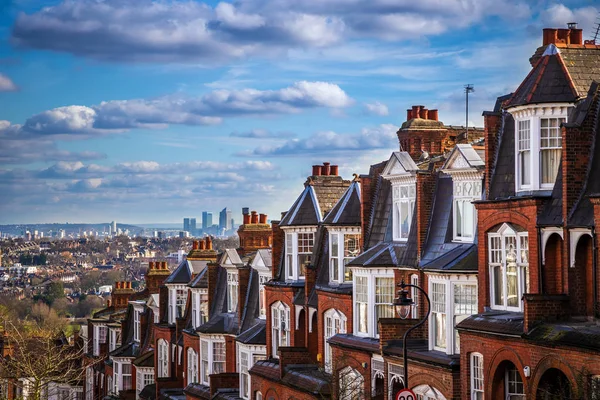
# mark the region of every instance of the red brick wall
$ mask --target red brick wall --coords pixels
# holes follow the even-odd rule
[[[284,243],[285,235],[283,230],[279,228],[279,221],[271,221],[272,229],[272,277],[275,278],[280,264]]]
[[[239,377],[238,373],[226,373],[216,374],[210,375],[210,394],[213,395],[217,392],[218,389],[225,388],[239,388]]]
[[[368,400],[371,396],[371,354],[367,352],[352,349],[344,348],[332,345],[332,354],[333,364],[332,368],[333,372],[332,376],[333,398],[336,399],[339,397],[339,372],[347,367],[355,368],[364,378],[364,397]]]
[[[171,349],[169,346],[170,367],[169,371],[171,376],[167,378],[158,378],[158,368],[155,368],[156,394],[157,398],[158,398],[160,390],[166,388],[172,388],[183,387],[183,376],[181,368],[178,369],[176,359],[173,359]],[[158,349],[158,340],[162,339],[168,342],[170,347],[172,342],[175,329],[171,325],[171,327],[163,325],[154,325],[153,329],[154,343],[154,348]],[[154,356],[154,365],[158,367],[158,351],[155,351]],[[177,351],[176,356],[177,358]]]
[[[318,352],[321,356],[321,360],[320,364],[324,366],[325,343],[324,334],[325,331],[324,326],[325,320],[324,315],[326,311],[333,308],[343,313],[347,317],[346,332],[351,334],[353,331],[353,308],[352,295],[348,295],[321,291],[317,291],[318,299],[318,321],[317,326],[313,326],[313,331],[316,331],[318,336],[317,344],[318,348]]]
[[[316,399],[323,400],[329,398],[321,394],[313,395],[304,391],[296,390],[277,381],[270,380],[256,375],[252,375],[251,382],[251,400],[255,400],[256,399],[255,395],[257,391],[261,391],[263,400],[267,400],[272,399],[276,400],[303,399]]]
[[[568,317],[570,312],[569,307],[569,300],[568,296],[564,295],[528,294],[523,295],[524,301],[524,330],[527,334],[538,322],[545,322],[566,320]]]
[[[194,336],[187,333],[183,332],[183,373],[182,375],[184,383],[187,383],[188,376],[188,372],[187,368],[188,364],[188,348],[192,348],[196,353],[199,363],[199,357],[200,349],[199,340],[198,336]]]
[[[435,186],[435,175],[429,172],[417,173],[416,187],[417,189],[416,197],[417,205],[417,254],[421,256],[427,235],[432,208],[433,198]]]
[[[295,346],[295,307],[293,303],[294,293],[294,289],[290,287],[271,286],[267,285],[265,287],[267,308],[266,329],[267,358],[271,358],[273,356],[272,351],[272,342],[271,307],[273,303],[280,301],[285,304],[290,308],[290,345]]]
[[[492,113],[484,113],[484,127],[485,149],[485,188],[486,198],[489,194],[491,171],[495,161],[497,139],[497,135],[501,125],[501,115]]]
[[[230,373],[236,373],[236,342],[235,337],[229,336],[225,336],[225,345],[226,357],[225,372]]]

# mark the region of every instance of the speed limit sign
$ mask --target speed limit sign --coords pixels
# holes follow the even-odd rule
[[[396,396],[396,400],[417,400],[417,398],[413,391],[409,389],[403,389],[398,392]]]

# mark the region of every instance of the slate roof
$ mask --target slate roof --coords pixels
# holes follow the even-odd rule
[[[151,384],[146,386],[145,386],[140,393],[140,398],[148,400],[154,400],[156,397],[156,386],[155,384]]]
[[[279,225],[280,227],[287,226],[318,225],[322,219],[322,213],[312,184],[306,184],[304,189],[300,195],[282,219]]]
[[[365,242],[365,248],[370,248],[376,244],[385,240],[388,227],[391,223],[392,214],[391,213],[392,204],[391,189],[391,183],[380,176],[377,179],[373,201],[373,209],[371,215],[369,234],[368,238]]]
[[[524,328],[524,318],[522,313],[509,312],[503,311],[492,311],[484,313],[473,315],[460,322],[456,327],[460,330],[469,330],[496,333],[507,335],[516,335],[520,336],[523,332]]]
[[[396,163],[400,165],[406,172],[417,171],[419,170],[419,168],[414,161],[408,152],[393,152],[388,161],[384,170],[382,174],[385,175],[391,174],[393,168]]]
[[[497,144],[494,164],[492,168],[490,187],[489,200],[503,199],[515,196],[515,158],[514,149],[515,143],[514,118],[508,113],[502,113],[501,133],[498,136],[499,143]]]
[[[429,350],[428,339],[407,339],[407,354],[410,360],[411,359],[448,368],[457,369],[460,367],[460,355],[447,355],[445,352],[433,350]],[[382,351],[383,355],[388,355],[402,357],[403,353],[403,340],[390,340],[383,346]]]
[[[457,144],[452,151],[442,169],[448,168],[450,163],[454,160],[454,153],[459,153],[471,168],[481,169],[485,166],[485,162],[483,160],[484,152],[478,151],[470,144]]]
[[[360,187],[358,181],[353,181],[346,191],[333,208],[327,215],[322,223],[329,225],[355,225],[360,226],[361,222],[361,212],[360,214],[361,204]]]
[[[600,46],[583,48],[583,46],[568,46],[559,45],[558,49],[570,76],[574,87],[577,93],[578,97],[585,97],[593,80],[600,81]],[[539,47],[531,59],[535,63],[551,45]]]
[[[195,331],[202,333],[239,334],[239,320],[237,312],[227,312],[227,273],[224,267],[218,267],[217,279],[216,286],[214,290],[214,295],[210,313],[211,317],[207,322],[199,326]]]
[[[198,274],[205,268],[209,261],[191,260],[183,260],[179,265],[168,277],[164,282],[166,284],[188,284],[192,278],[192,276]]]
[[[351,334],[337,334],[327,340],[329,343],[348,348],[362,350],[375,353],[379,353],[379,345],[380,347],[379,339],[374,338],[364,337],[355,336]]]
[[[315,394],[328,399],[331,395],[330,375],[319,369],[318,365],[288,365],[284,370],[283,378],[281,378],[278,360],[274,359],[260,360],[255,363],[250,370],[250,373],[263,377],[272,381],[279,382],[304,392]]]
[[[562,173],[562,163],[561,161],[557,174],[555,184],[550,197],[545,203],[541,212],[537,218],[537,224],[540,226],[560,226],[563,222],[562,204],[563,187],[562,180],[563,182]]]
[[[238,253],[235,249],[224,249],[223,253],[219,262],[219,263],[223,265],[228,258],[232,265],[243,265],[243,262]]]
[[[257,252],[260,256],[264,262],[266,267],[270,269],[272,266],[272,250],[270,249],[261,249],[257,250]]]
[[[600,351],[600,329],[595,322],[587,322],[557,323],[544,323],[536,326],[527,333],[523,334],[523,338],[529,340],[537,342],[541,345],[558,346],[569,346],[597,351]]]
[[[506,105],[507,107],[511,107],[528,104],[564,102],[575,102],[579,96],[559,50],[555,45],[551,44],[546,47],[542,56],[516,91]]]
[[[189,287],[194,288],[208,288],[208,274],[207,272],[208,268],[204,268],[201,272],[196,275],[188,285]]]
[[[134,365],[140,367],[154,367],[154,350],[150,350],[137,358],[131,363]]]
[[[266,320],[260,319],[250,328],[246,330],[236,337],[236,341],[246,344],[261,345],[266,345]]]

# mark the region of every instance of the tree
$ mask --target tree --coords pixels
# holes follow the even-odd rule
[[[11,385],[26,390],[28,400],[41,400],[43,396],[50,396],[56,394],[51,392],[56,389],[57,384],[73,386],[81,386],[85,369],[83,354],[85,349],[82,339],[76,336],[70,343],[63,331],[64,327],[50,326],[43,322],[26,322],[10,319],[4,322],[4,333],[2,338],[3,350],[0,356],[0,373],[2,378],[9,381]]]
[[[48,303],[51,304],[56,300],[60,298],[65,297],[64,290],[64,286],[62,282],[60,281],[53,281],[48,285],[46,297]]]

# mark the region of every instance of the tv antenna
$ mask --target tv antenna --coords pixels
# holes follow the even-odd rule
[[[595,30],[593,34],[592,40],[594,44],[595,44],[597,40],[600,35],[600,11],[596,19],[596,25]]]
[[[466,130],[465,137],[467,144],[468,142],[468,129],[469,109],[469,93],[475,92],[473,84],[465,84],[464,89],[466,97]]]

